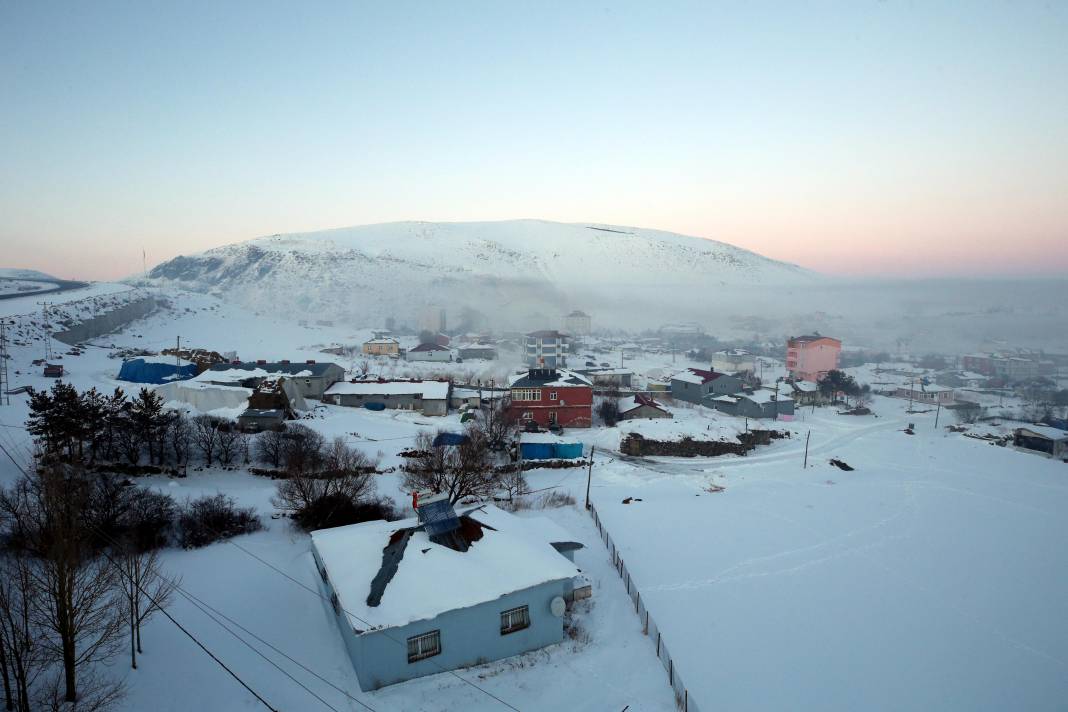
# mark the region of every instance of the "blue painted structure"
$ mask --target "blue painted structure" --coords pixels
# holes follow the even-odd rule
[[[122,365],[117,380],[139,383],[152,384],[163,384],[178,380],[186,380],[197,376],[197,366],[192,363],[183,364],[180,368],[173,362],[154,362],[139,358],[126,360]]]
[[[552,614],[550,604],[553,598],[566,596],[570,580],[557,580],[505,595],[495,600],[470,607],[448,611],[431,619],[374,631],[357,631],[344,610],[336,614],[344,643],[354,666],[361,690],[368,691],[423,676],[480,664],[519,654],[561,642],[564,638],[563,619]],[[407,638],[435,631],[440,631],[441,652],[435,656],[409,663],[407,653]],[[500,630],[501,612],[525,605],[529,607],[530,626],[525,629],[502,635]],[[319,579],[327,600],[335,594],[329,582]],[[316,564],[322,572],[325,568],[313,547]]]
[[[583,447],[582,443],[560,442],[521,442],[520,448],[523,459],[528,460],[563,459],[576,459],[583,457]]]
[[[364,404],[364,408],[373,411],[384,411],[386,407],[384,403],[378,402],[368,402]]]

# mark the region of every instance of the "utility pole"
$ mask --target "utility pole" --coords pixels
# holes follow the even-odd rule
[[[936,418],[934,426],[936,430],[938,429],[938,425],[940,412],[941,408],[941,402],[939,402],[937,406],[936,414]]]
[[[809,446],[809,442],[811,434],[811,430],[809,430],[806,436],[805,449],[803,469],[807,469],[807,465]]]
[[[912,377],[910,381],[909,401],[908,408],[907,412],[911,414],[912,412],[913,397],[915,386],[915,377]]]
[[[0,405],[10,405],[10,397],[8,393],[10,386],[7,367],[7,362],[8,358],[6,336],[6,322],[0,320]]]
[[[176,358],[176,368],[175,379],[177,380],[179,376],[180,372],[180,334],[176,338],[176,348],[175,352]]]
[[[595,447],[591,446],[590,459],[588,469],[588,475],[586,495],[585,503],[585,507],[588,511],[590,508],[590,490],[592,475],[592,468],[595,450]]]

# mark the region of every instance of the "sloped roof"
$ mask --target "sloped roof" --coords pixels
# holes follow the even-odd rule
[[[640,407],[645,406],[653,408],[664,412],[668,412],[664,406],[653,398],[645,394],[636,394],[631,398],[625,398],[620,401],[620,412],[625,413]]]
[[[408,350],[409,353],[414,352],[446,351],[451,350],[446,347],[441,346],[437,344],[425,343]]]
[[[482,538],[476,539],[464,553],[433,542],[414,518],[394,522],[376,521],[312,532],[313,544],[327,570],[328,577],[354,629],[361,631],[402,626],[420,620],[431,619],[445,612],[495,600],[504,595],[549,582],[571,579],[580,571],[551,545],[561,534],[535,519],[521,518],[488,505],[462,514],[482,525]],[[392,540],[403,536],[410,537],[377,605],[368,605],[371,585],[383,564],[383,551]]]
[[[376,381],[341,382],[335,383],[325,391],[325,395],[365,395],[369,396],[388,395],[419,395],[426,400],[441,400],[447,398],[450,384],[445,381]]]
[[[1068,432],[1050,426],[1040,425],[1027,425],[1016,429],[1018,430],[1027,431],[1052,440],[1061,440],[1068,439]]]
[[[672,376],[672,380],[676,380],[699,385],[704,385],[719,378],[725,374],[707,370],[692,368],[685,370]]]
[[[287,375],[304,377],[311,376],[324,376],[328,370],[335,369],[343,370],[340,365],[330,362],[321,362],[311,363],[293,362],[289,363],[275,362],[260,364],[249,362],[236,364],[232,363],[223,363],[213,364],[207,372],[215,375],[234,376],[238,379],[264,375],[282,373]],[[243,374],[229,373],[238,371],[251,372]]]

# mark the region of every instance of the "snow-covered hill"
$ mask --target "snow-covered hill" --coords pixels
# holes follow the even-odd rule
[[[575,308],[598,311],[601,325],[623,326],[634,319],[636,303],[650,316],[649,325],[672,320],[670,314],[686,304],[707,309],[708,301],[730,286],[776,288],[820,281],[816,274],[721,242],[653,230],[602,225],[523,221],[460,223],[403,222],[265,237],[173,259],[150,271],[150,282],[213,292],[253,308],[296,317],[349,320],[357,324],[379,324],[388,317],[413,325],[428,306],[446,307],[451,322],[484,320],[494,326],[558,326],[562,313]]]

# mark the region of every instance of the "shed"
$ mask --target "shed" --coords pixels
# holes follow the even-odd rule
[[[548,433],[522,433],[520,439],[520,451],[524,460],[577,459],[583,456],[583,443]]]
[[[1018,428],[1014,431],[1013,443],[1016,448],[1044,455],[1056,459],[1068,459],[1068,432],[1047,425],[1031,425]]]

